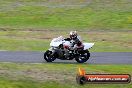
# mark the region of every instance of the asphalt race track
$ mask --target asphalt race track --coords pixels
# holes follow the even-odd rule
[[[91,56],[90,59],[85,63],[94,64],[132,64],[132,52],[94,52],[90,54],[92,55]],[[0,62],[15,62],[24,63],[22,62],[29,63],[47,63],[43,58],[43,56],[44,52],[30,51],[0,51]],[[78,63],[74,60],[61,60],[57,59],[52,63]]]

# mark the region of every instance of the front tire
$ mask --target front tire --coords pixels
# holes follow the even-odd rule
[[[75,60],[79,63],[83,63],[87,61],[89,59],[90,55],[89,51],[87,49],[84,53],[79,55],[75,57]]]
[[[56,58],[52,55],[52,51],[47,50],[44,54],[44,58],[47,62],[51,62],[55,60]]]

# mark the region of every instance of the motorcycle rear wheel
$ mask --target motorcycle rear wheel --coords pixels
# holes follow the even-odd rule
[[[90,55],[89,51],[87,49],[87,52],[86,50],[84,54],[81,54],[75,57],[75,60],[79,63],[83,63],[87,61],[89,59]]]

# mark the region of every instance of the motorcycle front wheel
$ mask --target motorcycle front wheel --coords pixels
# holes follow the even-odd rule
[[[44,54],[44,58],[47,62],[51,62],[55,60],[56,58],[52,55],[52,51],[47,50]]]
[[[90,55],[89,51],[87,50],[84,52],[86,53],[80,54],[79,55],[75,57],[75,60],[79,63],[83,63],[87,61],[89,59]]]

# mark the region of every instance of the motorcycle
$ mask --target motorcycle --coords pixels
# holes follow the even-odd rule
[[[76,45],[75,44],[73,48],[73,42],[68,40],[66,40],[61,36],[62,37],[55,38],[51,41],[50,46],[50,47],[44,54],[44,58],[47,62],[51,62],[57,59],[64,60],[71,60],[75,59],[78,63],[82,63],[86,62],[89,58],[90,56],[89,49],[93,47],[94,43],[82,43],[82,45],[81,43],[82,47]]]

